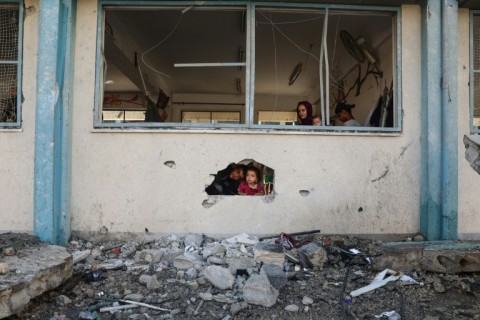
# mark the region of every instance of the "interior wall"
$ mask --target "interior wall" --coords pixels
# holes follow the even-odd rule
[[[468,9],[459,9],[458,24],[458,102],[459,109],[458,122],[458,166],[459,170],[458,175],[458,231],[460,239],[475,240],[480,240],[480,217],[479,212],[480,204],[480,200],[478,196],[478,190],[480,190],[480,175],[471,167],[469,162],[465,159],[465,147],[463,143],[463,139],[464,135],[480,144],[480,137],[477,135],[471,135],[470,130],[469,69],[470,69],[469,58],[470,50],[469,46],[470,42],[470,14]]]
[[[33,232],[33,184],[35,117],[35,104],[37,49],[38,1],[26,0],[25,4],[24,19],[22,92],[25,100],[22,105],[22,122],[21,129],[0,129],[0,148],[1,152],[0,161],[0,192],[1,196],[0,207],[1,218],[0,223],[0,232],[11,231]]]
[[[72,173],[72,233],[94,237],[103,225],[109,229],[109,235],[142,234],[146,228],[153,233],[177,233],[200,232],[212,235],[229,235],[245,232],[252,234],[266,234],[320,229],[324,233],[384,235],[416,233],[419,229],[420,139],[420,39],[416,34],[420,27],[420,6],[402,6],[403,63],[401,67],[404,75],[403,84],[404,127],[402,134],[386,135],[354,135],[342,133],[296,133],[223,130],[92,130],[95,80],[95,62],[97,11],[97,2],[93,0],[78,1],[74,99]],[[209,201],[204,189],[214,179],[210,176],[230,164],[247,158],[254,159],[275,170],[275,197],[270,202],[262,197],[226,197]]]
[[[375,56],[379,68],[383,73],[383,77],[376,80],[372,73],[365,80],[360,89],[360,95],[356,96],[357,87],[354,87],[346,99],[348,104],[355,104],[355,108],[352,111],[353,116],[363,126],[368,115],[371,110],[377,103],[383,92],[385,86],[390,87],[392,80],[393,60],[395,56],[392,52],[392,41],[384,41],[375,51]],[[358,75],[357,68],[355,71],[349,74],[345,79],[345,85],[347,90],[351,88],[357,79]],[[363,78],[366,73],[367,63],[366,62],[361,65],[361,78]],[[342,125],[342,121],[338,120],[339,125]],[[394,82],[396,84],[396,78]]]

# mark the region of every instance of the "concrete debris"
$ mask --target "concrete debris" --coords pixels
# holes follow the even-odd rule
[[[413,249],[408,257],[406,248],[396,259],[407,256],[414,265],[399,273],[386,268],[375,276],[371,269],[379,266],[367,264],[365,257],[372,257],[376,264],[381,258],[385,245],[379,241],[363,240],[351,237],[311,235],[297,238],[299,245],[290,249],[275,243],[277,236],[259,239],[245,234],[222,240],[210,238],[200,234],[189,234],[185,238],[174,235],[166,237],[156,237],[149,232],[142,241],[92,243],[81,239],[72,239],[68,248],[76,262],[73,267],[73,276],[60,288],[42,295],[48,303],[41,311],[39,302],[30,312],[21,316],[26,319],[98,319],[119,319],[246,319],[256,315],[261,319],[308,318],[342,319],[346,316],[353,319],[370,319],[384,310],[392,310],[399,307],[399,303],[406,304],[399,313],[402,318],[422,319],[439,315],[441,319],[474,318],[480,314],[471,310],[480,310],[480,276],[449,273],[460,265],[464,271],[480,261],[476,255],[477,249],[471,247],[452,250],[430,245],[426,250],[425,241],[402,242]],[[12,294],[11,301],[2,305],[4,292],[0,292],[0,306],[8,306],[15,313],[23,312],[23,306],[29,301],[28,290]],[[0,264],[0,285],[10,276],[19,274],[19,268],[3,260]],[[429,297],[445,297],[442,302],[430,308],[428,302]],[[443,273],[431,274],[422,269],[427,264],[431,270],[443,268]],[[466,301],[457,307],[440,308],[453,301]],[[449,298],[456,292],[462,292],[462,300]],[[24,257],[24,250],[16,248],[16,257]],[[424,311],[412,315],[417,305]],[[436,261],[425,264],[426,256]],[[96,280],[87,279],[98,273]],[[402,301],[397,300],[402,290]],[[421,256],[412,257],[412,252]]]
[[[287,305],[285,308],[286,311],[293,312],[298,312],[299,310],[299,306],[294,304],[290,304],[291,305]]]
[[[260,305],[265,307],[269,307],[273,306],[276,302],[280,292],[271,285],[265,272],[261,272],[260,274],[256,274],[251,276],[247,281],[243,289],[243,297],[246,302],[250,304]]]
[[[231,289],[235,281],[234,276],[230,273],[229,269],[218,266],[207,266],[204,271],[205,276],[216,288],[223,289]]]
[[[2,262],[7,266],[8,270],[15,270],[15,272],[3,273],[0,277],[0,319],[19,312],[34,298],[45,292],[54,289],[71,277],[73,271],[72,264],[72,257],[65,248],[57,246],[44,244],[39,244],[34,247],[26,248],[20,250],[21,254],[7,255],[2,258]],[[62,300],[67,304],[68,300]]]
[[[259,263],[270,264],[274,264],[283,267],[285,260],[284,248],[280,245],[268,243],[259,243],[254,246],[254,255],[255,261]]]
[[[299,251],[305,253],[313,267],[320,268],[320,270],[328,259],[326,251],[324,248],[314,243],[308,243],[300,248]]]

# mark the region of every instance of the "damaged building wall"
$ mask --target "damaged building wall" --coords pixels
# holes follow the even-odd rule
[[[470,65],[469,60],[470,50],[469,46],[470,42],[470,12],[465,9],[459,9],[458,44],[458,82],[459,111],[458,154],[458,167],[459,165],[458,182],[458,233],[460,239],[476,240],[480,240],[480,217],[479,212],[480,204],[480,200],[478,196],[478,190],[480,190],[480,176],[471,166],[465,155],[465,146],[463,142],[463,136],[466,135],[476,143],[480,143],[479,135],[470,135],[470,115],[469,106],[470,102],[469,97],[469,73]]]
[[[420,39],[417,35],[420,25],[420,8],[416,6],[402,6],[402,53],[403,93],[404,122],[402,135],[381,135],[367,134],[254,132],[226,130],[192,130],[186,131],[162,130],[92,130],[95,77],[95,60],[97,13],[97,1],[80,1],[78,5],[75,75],[75,94],[73,124],[72,189],[72,232],[92,237],[100,232],[115,235],[149,232],[164,233],[202,232],[213,235],[224,235],[245,232],[263,234],[318,229],[325,233],[374,234],[398,234],[415,233],[419,230],[420,104]],[[226,167],[228,163],[242,159],[253,159],[275,169],[275,196],[273,201],[264,201],[263,197],[223,197],[210,206],[201,206],[208,197],[203,189],[214,179],[210,175]],[[175,162],[174,166],[163,165],[171,161]]]
[[[0,231],[26,231],[30,232],[33,228],[33,178],[34,156],[35,114],[35,105],[37,49],[38,2],[27,0],[25,4],[23,31],[23,59],[22,92],[24,99],[22,106],[22,120],[21,129],[0,129],[0,175],[1,179],[0,186],[1,199],[0,204]]]

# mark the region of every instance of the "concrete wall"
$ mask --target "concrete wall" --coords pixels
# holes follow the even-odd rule
[[[402,10],[403,57],[402,70],[404,75],[403,84],[404,129],[401,135],[370,135],[282,133],[237,131],[97,130],[93,129],[93,116],[97,11],[96,1],[79,1],[78,6],[74,113],[73,117],[72,212],[72,229],[74,233],[93,236],[104,226],[113,234],[143,233],[146,228],[155,233],[174,233],[201,232],[213,235],[225,235],[241,233],[263,234],[319,229],[326,233],[373,234],[415,233],[419,230],[420,103],[420,39],[417,35],[420,25],[420,7],[406,5]],[[224,197],[208,208],[201,205],[207,196],[203,189],[213,180],[210,174],[244,158],[251,158],[275,169],[276,197],[268,203],[261,197]],[[175,169],[164,165],[165,161],[175,161]],[[301,197],[299,190],[309,190],[309,196]]]
[[[33,228],[33,172],[34,150],[35,116],[35,103],[37,51],[37,43],[38,5],[36,1],[26,0],[25,5],[24,33],[23,38],[23,78],[22,92],[25,100],[22,105],[22,125],[20,130],[0,129],[0,199],[0,232],[7,231],[22,231],[31,232]]]
[[[458,43],[458,86],[459,112],[458,153],[459,157],[458,162],[459,170],[458,177],[459,195],[458,200],[459,204],[458,211],[459,216],[458,229],[459,239],[480,239],[480,214],[479,216],[480,201],[478,194],[480,187],[480,175],[471,167],[469,162],[465,158],[465,147],[463,143],[463,136],[466,135],[473,140],[480,144],[479,135],[470,135],[469,100],[469,71],[470,67],[469,60],[469,54],[470,34],[469,30],[470,14],[468,10],[462,9],[459,12]]]

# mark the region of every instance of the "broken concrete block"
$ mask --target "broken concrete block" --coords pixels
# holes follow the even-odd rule
[[[372,269],[379,271],[386,269],[390,269],[400,271],[406,271],[418,269],[421,269],[422,262],[423,242],[403,242],[399,243],[385,243],[380,248],[382,255],[372,258]]]
[[[39,245],[21,250],[21,253],[13,256],[4,256],[2,260],[12,269],[16,269],[16,273],[12,273],[0,276],[0,318],[4,318],[21,311],[28,303],[33,298],[45,292],[55,288],[72,276],[72,256],[62,247],[45,244],[39,244]]]
[[[213,244],[209,244],[203,248],[202,254],[204,258],[209,258],[207,257],[218,255],[222,255],[224,254],[226,250],[225,246],[224,246],[219,243],[211,243]]]
[[[173,262],[173,266],[178,269],[188,269],[193,268],[197,265],[201,265],[203,263],[203,259],[198,255],[190,253],[185,253],[182,255],[180,255],[175,258]]]
[[[248,303],[244,302],[239,302],[241,303],[236,302],[238,303],[233,303],[230,308],[230,312],[232,316],[236,315],[237,314],[242,310],[248,308]]]
[[[387,243],[381,246],[382,255],[373,259],[373,269],[380,270],[387,268],[400,271],[417,269],[426,271],[444,273],[480,272],[480,244],[476,243],[472,243],[449,241],[424,241],[426,242],[391,243]]]
[[[249,234],[242,233],[244,234],[240,234],[233,237],[225,240],[228,243],[235,244],[254,245],[258,243],[259,241],[258,237],[252,236],[247,235]]]
[[[89,249],[82,251],[77,251],[72,254],[73,258],[73,264],[75,264],[84,260],[91,254],[91,250],[87,250]]]
[[[211,293],[207,292],[200,292],[198,295],[201,299],[205,301],[209,301],[213,300],[213,295]]]
[[[262,268],[262,269],[266,274],[271,285],[277,289],[279,289],[286,285],[287,279],[287,275],[283,270],[283,268],[277,265],[271,264],[264,264]]]
[[[262,262],[265,264],[274,264],[283,267],[285,260],[285,256],[282,245],[263,243],[259,243],[254,246],[254,258],[256,262]]]
[[[228,257],[226,258],[226,262],[232,275],[236,275],[237,274],[237,270],[246,270],[249,268],[253,267],[257,264],[256,263],[254,259],[249,257],[239,256],[241,257]]]
[[[198,248],[201,247],[202,244],[204,239],[203,238],[203,234],[188,234],[187,236],[186,234],[184,241],[185,247],[191,246],[192,245]]]
[[[305,254],[313,266],[313,267],[318,268],[323,268],[323,266],[328,259],[327,254],[324,248],[314,243],[308,243],[300,248],[299,250]]]
[[[138,264],[140,262],[155,263],[159,262],[162,258],[164,254],[164,250],[145,249],[147,250],[137,251],[135,254],[135,260]]]
[[[184,251],[180,249],[172,249],[165,251],[163,255],[161,260],[164,261],[168,262],[168,264],[172,265],[176,257],[183,255]]]
[[[427,248],[423,251],[422,268],[426,271],[444,273],[480,272],[480,250],[473,251],[469,250],[436,250],[433,248]]]
[[[152,289],[156,289],[160,287],[160,283],[159,283],[157,278],[156,275],[151,275],[153,276],[147,275],[143,275],[139,277],[139,282],[146,285],[147,289],[152,290]]]
[[[228,269],[218,266],[208,266],[204,271],[205,277],[216,287],[220,289],[231,289],[235,281],[235,279]]]
[[[276,302],[279,295],[279,291],[272,286],[269,281],[265,272],[262,272],[258,275],[253,275],[247,280],[243,289],[243,298],[247,303],[269,307],[273,306]]]

